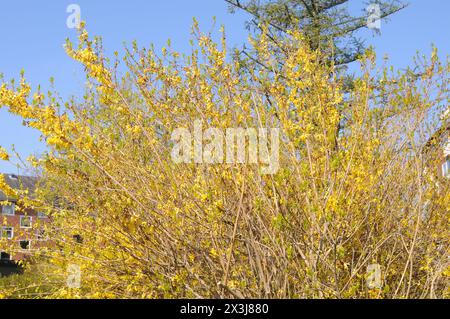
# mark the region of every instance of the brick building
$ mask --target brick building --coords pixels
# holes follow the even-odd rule
[[[441,172],[442,176],[449,178],[450,178],[450,125],[448,125],[444,134],[443,141],[443,156],[441,166]]]
[[[26,259],[32,250],[37,248],[44,244],[47,239],[44,230],[44,225],[49,222],[49,218],[41,212],[30,209],[20,209],[17,205],[17,199],[13,198],[9,198],[0,191],[0,217],[1,221],[0,228],[0,262],[17,261]],[[27,189],[31,195],[36,187],[37,178],[26,176],[20,176],[12,174],[4,174],[4,179],[9,186],[15,189]]]
[[[429,164],[427,164],[427,169],[431,169],[431,170],[436,172],[438,177],[440,178],[444,177],[450,179],[450,124],[449,120],[450,116],[450,107],[442,114],[441,118],[443,125],[430,137],[425,146],[423,150],[426,157],[426,159]]]

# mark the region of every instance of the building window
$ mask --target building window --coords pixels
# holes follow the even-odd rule
[[[76,243],[81,244],[83,243],[83,239],[81,235],[77,234],[72,236],[74,237],[73,238]]]
[[[43,212],[38,212],[37,215],[38,218],[42,219],[47,218],[47,215]]]
[[[15,204],[13,203],[12,203],[2,206],[2,214],[5,215],[10,216],[14,216],[15,212]]]
[[[450,156],[447,156],[445,161],[442,166],[442,173],[444,177],[449,178],[450,178]]]
[[[3,261],[9,261],[11,260],[11,256],[7,253],[5,252],[1,252],[0,255],[0,260]]]
[[[42,229],[37,229],[36,234],[37,241],[38,240],[47,240],[48,238],[48,237],[45,232],[45,230],[41,228]]]
[[[32,217],[28,216],[20,216],[20,228],[31,228],[32,226]]]
[[[28,240],[20,240],[19,243],[21,249],[26,250],[30,249],[30,241]]]
[[[3,226],[0,230],[0,236],[1,238],[12,239],[14,234],[14,229],[13,227]]]

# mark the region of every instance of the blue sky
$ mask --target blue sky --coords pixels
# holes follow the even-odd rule
[[[117,0],[113,1],[101,0],[41,0],[17,1],[2,1],[0,8],[0,29],[2,33],[0,43],[0,73],[4,74],[5,79],[18,78],[21,69],[25,70],[26,79],[34,86],[41,84],[44,89],[48,87],[50,77],[55,77],[55,86],[63,97],[80,94],[85,80],[81,67],[66,56],[62,46],[66,38],[74,38],[76,31],[66,26],[66,20],[69,15],[65,10],[70,3],[77,3],[81,9],[81,18],[86,21],[90,35],[102,35],[105,50],[110,54],[116,50],[121,51],[124,42],[129,43],[136,39],[141,46],[147,46],[153,42],[159,48],[170,38],[174,49],[183,52],[189,52],[189,36],[193,17],[197,18],[203,31],[212,28],[212,16],[216,17],[216,29],[223,24],[226,30],[229,47],[238,46],[247,40],[247,32],[244,27],[245,13],[230,14],[224,0]],[[450,0],[409,0],[410,6],[381,25],[381,36],[374,37],[370,31],[362,33],[368,44],[373,44],[380,58],[386,54],[390,57],[390,63],[399,68],[403,68],[410,64],[417,50],[429,55],[432,42],[437,46],[443,58],[450,52],[449,34],[450,30]],[[39,134],[33,130],[22,126],[22,121],[0,109],[0,145],[9,150],[12,144],[24,158],[30,154],[43,152],[44,147],[39,141]],[[18,172],[14,165],[0,161],[0,172]],[[363,10],[364,1],[352,0],[352,10]]]

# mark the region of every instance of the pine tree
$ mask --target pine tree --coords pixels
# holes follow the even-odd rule
[[[398,0],[387,1],[383,0],[378,0],[367,3],[365,13],[357,16],[350,13],[348,9],[349,0],[225,0],[230,6],[232,12],[239,9],[249,13],[251,17],[247,24],[247,28],[257,33],[262,32],[262,25],[267,24],[273,41],[277,42],[280,36],[284,36],[288,30],[300,28],[307,36],[312,49],[331,50],[335,65],[344,65],[355,61],[363,52],[365,48],[364,42],[358,35],[358,31],[365,28],[377,18],[384,19],[406,7],[406,5]],[[242,52],[249,58],[254,58],[245,48]],[[379,32],[378,28],[374,30]]]

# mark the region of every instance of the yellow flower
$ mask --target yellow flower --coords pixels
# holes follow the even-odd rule
[[[8,161],[9,159],[9,155],[6,150],[2,147],[0,147],[0,159],[4,161]]]

